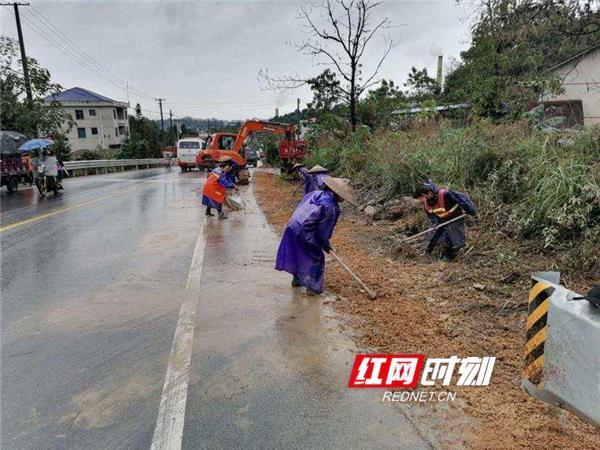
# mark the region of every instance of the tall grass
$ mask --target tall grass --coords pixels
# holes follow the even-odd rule
[[[389,197],[413,192],[418,181],[429,177],[441,185],[467,192],[473,197],[484,216],[491,217],[494,225],[506,232],[543,239],[544,247],[556,247],[590,233],[591,228],[597,229],[600,222],[600,126],[573,134],[561,134],[549,135],[532,129],[525,123],[497,125],[480,122],[469,127],[458,129],[441,124],[432,124],[407,132],[388,132],[371,135],[364,132],[337,138],[330,134],[326,138],[315,139],[310,163],[323,165],[339,176],[351,178],[355,183],[380,191],[381,195]]]

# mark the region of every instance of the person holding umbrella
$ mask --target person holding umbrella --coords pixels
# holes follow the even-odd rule
[[[324,252],[330,252],[332,248],[330,241],[340,214],[339,202],[344,201],[354,204],[354,200],[352,190],[347,181],[339,178],[325,177],[323,190],[316,190],[305,195],[293,214],[286,227],[278,250],[275,269],[288,272],[293,276],[292,286],[296,287],[301,286],[305,288],[308,295],[319,295],[323,290],[325,262]]]
[[[45,161],[46,157],[43,153],[43,150],[54,144],[54,141],[47,139],[33,139],[26,142],[19,147],[19,152],[24,153],[29,153],[32,157],[31,161],[33,169],[33,175],[34,181],[38,190],[42,196],[45,196],[46,189],[45,176]]]

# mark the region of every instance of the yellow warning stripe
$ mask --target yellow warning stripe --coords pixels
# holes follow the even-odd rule
[[[541,282],[537,282],[531,289],[529,293],[529,303],[530,303],[543,291],[547,288],[549,287],[549,285],[545,283]]]
[[[539,379],[543,368],[544,362],[544,355],[542,355],[539,357],[528,366],[524,369],[524,373],[525,377],[535,384],[539,383],[541,380]]]
[[[544,300],[532,313],[528,315],[526,323],[526,331],[534,324],[548,311],[550,302],[549,303],[549,299]]]
[[[525,350],[525,354],[527,355],[535,349],[540,344],[545,341],[547,332],[547,328],[545,325],[541,330],[534,335],[527,343],[526,341]]]

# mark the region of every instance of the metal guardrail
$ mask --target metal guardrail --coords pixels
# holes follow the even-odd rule
[[[155,158],[151,159],[124,159],[120,160],[116,159],[112,160],[92,160],[70,161],[66,161],[64,164],[67,170],[88,169],[98,169],[103,168],[143,166],[160,166],[164,165],[165,161],[163,158]]]
[[[532,286],[529,296],[528,318],[526,323],[525,366],[522,379],[522,387],[532,396],[547,403],[569,410],[595,425],[600,427],[600,386],[599,382],[600,364],[600,311],[585,300],[572,301],[579,295],[560,285],[560,272],[537,272],[532,275]]]

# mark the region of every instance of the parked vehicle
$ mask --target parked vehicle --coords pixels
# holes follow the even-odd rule
[[[256,150],[246,147],[245,151],[244,152],[246,161],[246,165],[249,166],[257,167],[258,160],[260,159],[259,152]]]
[[[24,182],[27,176],[27,172],[26,165],[23,163],[21,155],[17,153],[8,154],[2,153],[0,163],[0,186],[6,186],[9,193],[13,193],[17,191],[21,182]]]
[[[17,191],[20,183],[25,181],[27,177],[27,167],[18,149],[22,144],[26,142],[28,138],[23,134],[11,131],[0,131],[0,186],[7,186],[8,193],[12,193]]]
[[[204,147],[205,141],[200,138],[195,138],[184,138],[179,140],[177,144],[177,163],[183,172],[189,171],[198,166],[196,160],[197,155]]]

